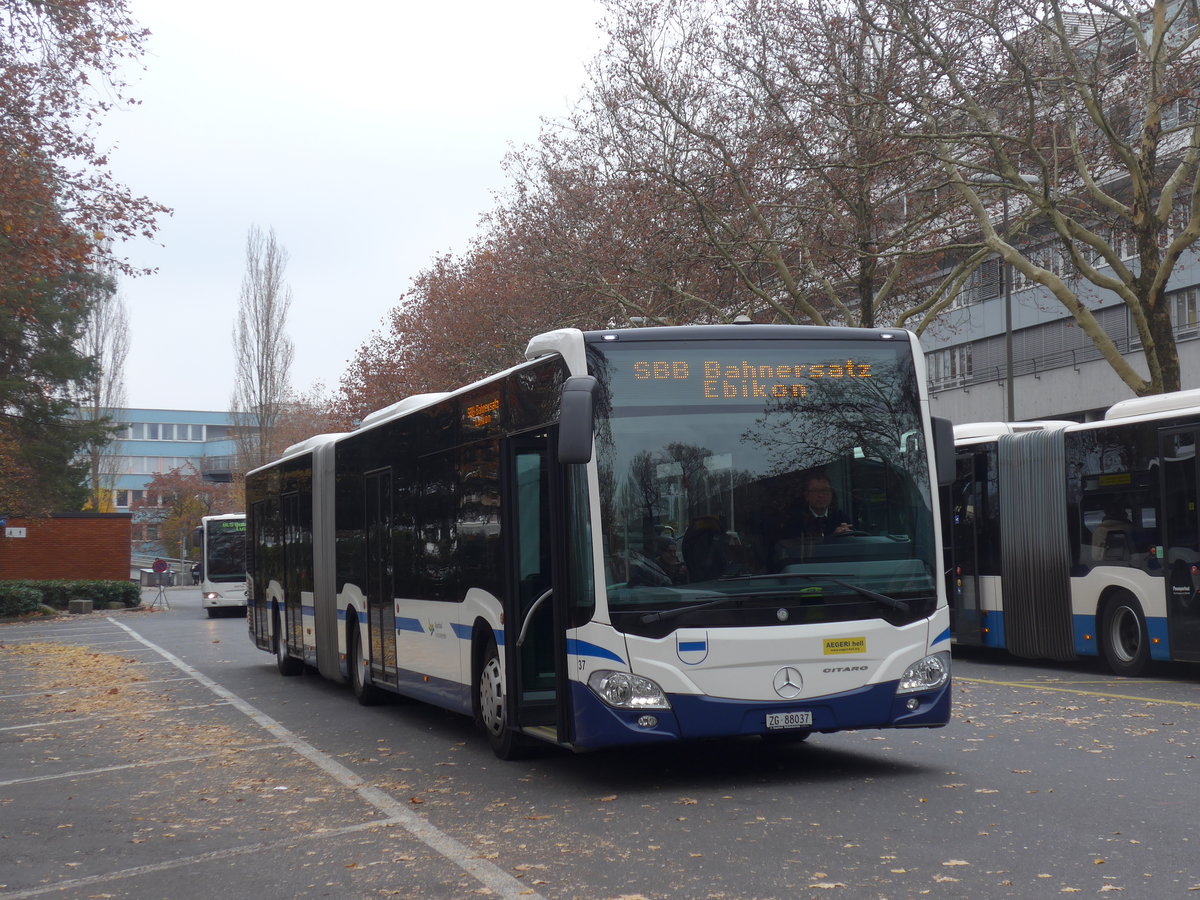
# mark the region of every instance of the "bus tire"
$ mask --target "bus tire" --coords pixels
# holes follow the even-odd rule
[[[276,612],[273,616],[274,633],[273,648],[279,673],[284,676],[292,676],[299,675],[303,670],[303,661],[289,655],[287,645],[281,627],[280,615]]]
[[[386,699],[385,692],[369,682],[368,664],[362,656],[358,625],[352,623],[347,632],[347,664],[352,689],[358,703],[364,706],[377,706]]]
[[[528,753],[528,740],[511,729],[507,721],[504,691],[504,674],[495,639],[489,635],[480,659],[475,681],[478,718],[479,723],[485,732],[495,755],[501,759],[508,760],[519,759]]]
[[[1112,673],[1127,677],[1137,677],[1146,673],[1150,663],[1149,640],[1145,619],[1139,603],[1133,595],[1125,591],[1120,591],[1112,596],[1104,606],[1100,631],[1102,656]]]

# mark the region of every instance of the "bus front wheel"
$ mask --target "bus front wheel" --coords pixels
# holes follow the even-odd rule
[[[1108,601],[1102,614],[1101,649],[1106,664],[1116,674],[1128,677],[1144,675],[1150,663],[1149,641],[1146,622],[1138,601],[1129,593],[1121,592]]]
[[[527,747],[526,739],[511,729],[507,720],[504,685],[504,673],[495,639],[489,636],[476,677],[476,695],[478,702],[478,719],[486,734],[494,753],[498,758],[507,760],[518,759],[525,755]]]

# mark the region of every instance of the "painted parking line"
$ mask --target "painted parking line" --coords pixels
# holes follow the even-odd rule
[[[74,718],[25,723],[18,725],[0,727],[0,733],[11,731],[18,731],[83,723],[91,723],[108,720],[123,720],[127,717],[122,713],[107,715],[90,715]],[[167,714],[198,709],[214,709],[228,705],[228,701],[220,700],[214,700],[206,703],[172,707],[168,709],[158,710],[141,710],[141,715],[150,716]]]
[[[213,759],[212,752],[198,755],[173,757],[160,760],[144,760],[133,763],[36,776],[0,781],[0,787],[15,786],[71,778],[77,778],[128,770]],[[230,753],[241,753],[278,748],[286,745],[282,742],[272,742],[254,745],[246,745],[230,748]]]
[[[3,695],[0,700],[16,700],[44,696],[60,696],[73,694],[93,692],[97,689],[95,684],[81,687],[44,689],[35,691],[16,693],[8,693]],[[124,690],[129,693],[140,691],[160,685],[171,683],[189,682],[194,679],[183,677],[179,678],[166,678],[134,682],[130,682],[124,686]]]
[[[246,845],[134,867],[33,888],[3,893],[4,900],[16,900],[93,886],[110,882],[228,858],[288,847],[316,838],[326,839],[376,828],[383,828],[398,824],[388,818],[346,827],[320,831],[307,835],[300,835],[273,842]]]
[[[527,885],[489,861],[480,858],[466,846],[411,810],[405,803],[397,800],[385,791],[367,784],[357,773],[318,749],[248,702],[181,659],[117,620],[108,620],[127,632],[144,645],[152,649],[219,697],[227,701],[291,750],[311,762],[340,784],[351,789],[364,800],[407,831],[415,838],[469,874],[498,896],[512,900],[546,900]]]
[[[955,681],[960,683],[979,684],[1028,689],[1045,692],[1070,694],[1112,699],[1128,700],[1153,704],[1173,705],[1188,708],[1200,708],[1200,702],[1153,698],[1142,696],[1062,687],[1044,683],[1003,681],[975,678],[955,677]]]

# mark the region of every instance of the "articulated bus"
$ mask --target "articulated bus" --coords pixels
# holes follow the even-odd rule
[[[245,513],[204,516],[196,532],[196,542],[201,548],[201,563],[200,586],[203,606],[210,618],[227,609],[247,607],[246,541],[247,527]]]
[[[286,676],[313,665],[330,680],[348,681],[361,703],[399,693],[475,717],[501,759],[517,756],[539,741],[575,750],[737,735],[793,740],[842,729],[943,727],[950,714],[950,638],[935,480],[935,432],[950,479],[954,452],[949,422],[929,418],[923,356],[908,331],[748,325],[554,331],[533,338],[520,365],[449,393],[412,396],[366,417],[353,432],[315,436],[248,475],[250,636]],[[805,480],[817,477],[851,521],[828,538],[792,529]]]
[[[955,644],[1003,648],[1018,656],[1063,661],[1099,656],[1116,675],[1144,675],[1152,660],[1200,661],[1200,503],[1196,448],[1200,432],[1200,391],[1192,390],[1118,402],[1097,422],[980,423],[956,426],[957,471],[943,508],[952,566],[951,617]]]

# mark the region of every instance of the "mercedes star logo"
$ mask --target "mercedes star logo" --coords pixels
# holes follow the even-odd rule
[[[779,696],[785,699],[794,699],[802,693],[802,676],[798,669],[789,666],[780,669],[775,675],[773,681],[774,689]]]

